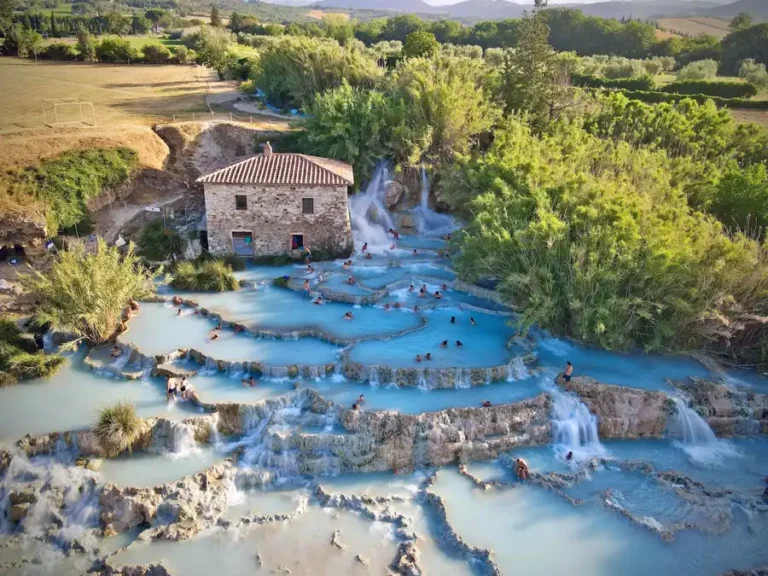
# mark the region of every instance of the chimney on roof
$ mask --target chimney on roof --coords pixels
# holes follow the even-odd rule
[[[271,157],[272,153],[272,148],[269,142],[267,142],[263,147],[263,155],[266,159],[267,158]]]

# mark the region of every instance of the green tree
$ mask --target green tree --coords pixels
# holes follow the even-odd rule
[[[316,94],[310,104],[306,107],[307,117],[299,123],[304,130],[300,137],[300,149],[307,153],[328,156],[352,164],[355,172],[355,181],[358,185],[368,179],[375,164],[383,157],[392,156],[393,129],[403,120],[393,114],[391,101],[382,92],[351,87],[345,80],[340,87]]]
[[[549,28],[546,22],[545,12],[538,8],[538,1],[533,13],[525,13],[520,30],[520,39],[515,50],[507,53],[502,79],[503,85],[503,95],[507,112],[525,111],[530,113],[533,121],[540,125],[556,114],[557,103],[563,91],[558,84],[558,63],[556,54],[548,42]]]
[[[404,110],[402,126],[396,128],[394,134],[394,150],[397,159],[412,164],[417,164],[423,161],[438,163],[452,160],[456,155],[468,153],[480,135],[490,130],[501,112],[490,99],[485,66],[483,61],[464,58],[448,58],[439,56],[434,58],[416,58],[407,60],[398,67],[392,78],[393,97]]]
[[[210,18],[210,22],[211,26],[216,27],[221,27],[222,23],[218,8],[216,5],[212,5],[211,10]]]
[[[735,75],[738,71],[741,62],[746,59],[751,58],[756,62],[768,65],[768,21],[732,32],[722,39],[722,54],[720,58],[720,62],[723,74]]]
[[[741,12],[731,20],[729,26],[729,31],[736,31],[748,28],[752,25],[753,19],[751,15],[745,12]]]
[[[237,11],[233,11],[231,14],[228,26],[233,33],[237,33],[243,30],[243,18]]]
[[[689,63],[680,69],[677,75],[677,80],[705,80],[715,78],[718,68],[718,63],[714,60],[703,60]]]
[[[13,22],[13,13],[16,6],[16,0],[0,0],[0,31],[4,34],[10,29]]]
[[[323,25],[327,37],[335,39],[340,45],[345,46],[350,40],[354,38],[354,30],[352,25],[346,17],[339,15],[326,15],[323,21]]]
[[[433,33],[422,30],[418,30],[408,35],[403,46],[403,55],[410,58],[423,57],[431,57],[438,53],[440,49],[440,45]]]
[[[150,295],[154,291],[153,280],[157,274],[146,270],[135,253],[133,245],[123,254],[116,248],[108,246],[103,240],[99,240],[95,252],[88,252],[81,243],[76,243],[70,250],[61,252],[49,270],[45,274],[37,271],[23,277],[22,284],[34,294],[39,301],[34,320],[41,325],[49,324],[54,330],[74,333],[78,340],[83,340],[92,345],[99,345],[114,337],[120,325],[123,311],[131,297],[137,299]]]
[[[153,31],[157,34],[161,20],[169,15],[168,11],[163,9],[157,8],[152,8],[145,11],[144,15],[147,20],[151,23]]]
[[[94,40],[91,34],[85,29],[81,27],[77,32],[77,49],[82,60],[87,61],[91,61],[95,59],[96,55],[96,48]]]
[[[768,73],[766,70],[766,65],[761,63],[757,63],[752,59],[747,59],[741,62],[738,76],[745,79],[747,83],[749,83],[753,85],[761,91],[768,90]]]
[[[115,11],[113,11],[107,14],[106,19],[107,31],[111,34],[122,35],[130,29],[130,22],[127,16]]]
[[[388,19],[382,29],[379,40],[398,40],[404,43],[408,35],[416,31],[424,28],[424,22],[418,16],[411,14],[399,16]]]
[[[150,30],[151,24],[149,20],[145,16],[141,14],[135,14],[132,19],[131,24],[131,32],[137,35],[146,33]]]
[[[743,170],[732,164],[718,184],[709,209],[715,215],[728,227],[737,229],[759,238],[763,237],[764,231],[768,223],[768,171],[765,164],[754,164]]]
[[[228,54],[228,49],[233,43],[233,36],[228,30],[219,28],[208,28],[204,27],[196,34],[194,48],[198,55],[200,62],[206,64],[220,72],[224,71],[231,60]]]
[[[58,37],[59,33],[59,32],[55,15],[55,11],[51,11],[50,18],[50,32],[52,36],[57,37]]]

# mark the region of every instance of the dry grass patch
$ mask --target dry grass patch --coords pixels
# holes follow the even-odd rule
[[[703,34],[707,34],[719,38],[725,37],[728,33],[728,24],[721,20],[713,18],[695,17],[697,18],[660,18],[658,21],[659,25],[672,33],[686,33],[695,36]]]

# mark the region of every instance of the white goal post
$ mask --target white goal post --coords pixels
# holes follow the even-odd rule
[[[64,98],[62,99],[42,99],[42,106],[43,116],[45,125],[51,127],[79,124],[92,127],[96,126],[95,110],[92,102],[82,100],[79,98]],[[60,109],[65,118],[70,117],[76,118],[71,120],[60,118]]]

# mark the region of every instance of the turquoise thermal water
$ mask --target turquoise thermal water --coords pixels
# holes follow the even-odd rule
[[[333,362],[337,359],[338,347],[314,338],[282,339],[257,338],[245,333],[237,333],[229,327],[220,331],[218,339],[213,340],[208,336],[217,324],[213,319],[194,314],[191,308],[182,307],[182,316],[178,315],[178,308],[167,304],[145,303],[129,323],[129,330],[121,336],[121,341],[133,344],[141,351],[148,355],[162,355],[177,349],[193,349],[218,360],[259,362],[273,366],[286,366],[290,364],[321,365]]]
[[[367,365],[380,365],[398,367],[440,368],[444,367],[483,368],[507,364],[515,354],[507,348],[507,341],[515,335],[516,328],[509,325],[510,318],[454,308],[441,308],[422,312],[427,319],[425,328],[397,338],[363,342],[356,345],[350,351],[350,360]],[[431,361],[416,362],[415,356],[419,354],[423,356],[429,352],[433,356]],[[386,315],[400,315],[403,311],[392,310],[381,312]],[[447,340],[447,348],[441,348],[442,342]],[[470,321],[471,317],[477,323],[473,326]],[[457,339],[463,346],[456,346]],[[456,321],[451,323],[451,317]]]
[[[87,429],[97,422],[99,409],[123,400],[132,401],[141,417],[162,416],[173,419],[180,419],[199,413],[186,402],[167,404],[165,396],[165,383],[158,379],[131,381],[108,377],[89,370],[82,362],[85,355],[84,350],[77,354],[67,356],[66,364],[52,378],[27,381],[21,384],[0,389],[0,441],[10,442],[28,434],[37,435],[59,431]]]

